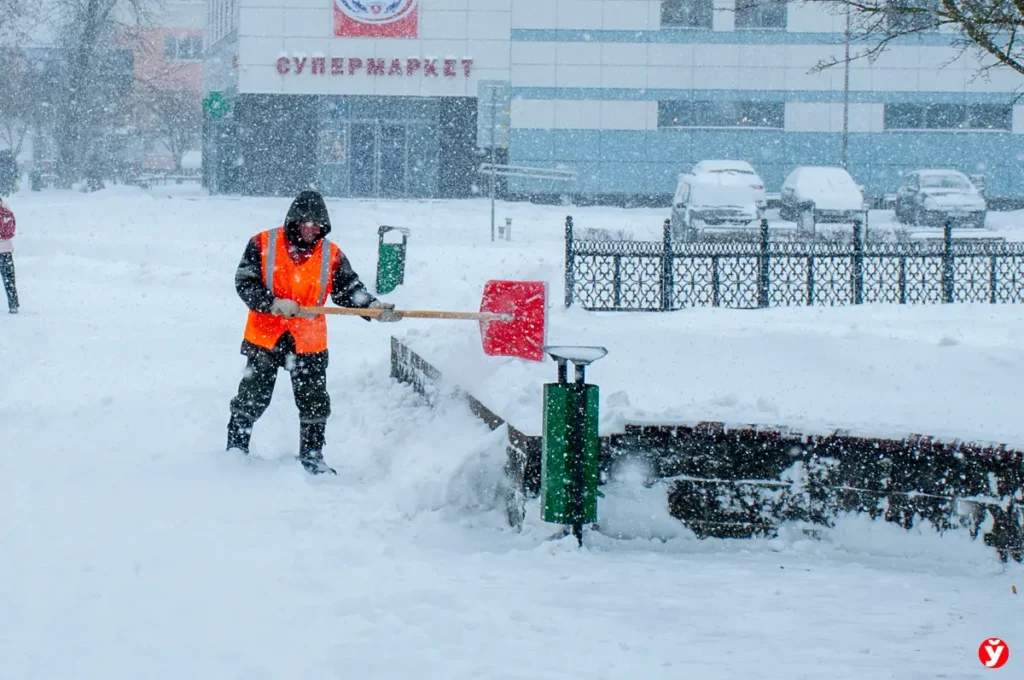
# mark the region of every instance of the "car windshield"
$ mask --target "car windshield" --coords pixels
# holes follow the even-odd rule
[[[809,194],[847,193],[858,190],[857,186],[845,172],[829,169],[811,169],[801,173],[795,183]]]
[[[696,164],[692,170],[693,174],[712,173],[739,173],[748,175],[755,174],[752,168],[747,164],[730,161],[703,161]]]
[[[737,183],[735,182],[746,183],[753,183],[756,177],[753,173],[737,170],[720,170],[718,171],[712,171],[715,176],[726,182]]]
[[[968,180],[964,177],[960,175],[950,174],[936,174],[932,175],[921,175],[921,186],[924,188],[942,188],[968,190],[971,186]]]
[[[697,184],[692,187],[690,202],[696,205],[709,206],[741,206],[754,202],[750,187],[712,184],[708,184]]]

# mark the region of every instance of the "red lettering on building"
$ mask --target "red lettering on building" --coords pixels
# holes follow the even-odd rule
[[[445,59],[395,58],[390,59],[373,57],[364,59],[356,57],[347,58],[339,57],[330,57],[330,75],[335,76],[345,75],[346,65],[348,74],[353,76],[365,69],[365,74],[372,77],[383,76],[412,76],[418,72],[422,71],[424,78],[439,77],[441,69],[445,78],[453,78],[458,76],[458,66],[461,61],[464,77],[471,78],[474,60],[470,58],[456,59],[449,58]],[[299,75],[306,71],[313,75],[324,75],[328,73],[327,65],[328,57],[282,56],[276,60],[276,71],[282,75],[292,74]],[[438,61],[442,62],[440,69]]]

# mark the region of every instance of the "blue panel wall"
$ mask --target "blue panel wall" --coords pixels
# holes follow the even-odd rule
[[[513,129],[509,156],[514,164],[573,169],[579,173],[578,193],[671,194],[675,188],[677,175],[704,158],[735,158],[749,161],[764,178],[768,192],[777,192],[790,171],[798,165],[841,165],[842,141],[839,133],[789,133],[752,130],[622,131]],[[1024,134],[911,132],[895,133],[850,134],[849,141],[850,172],[872,197],[895,192],[901,173],[928,167],[953,168],[969,174],[984,174],[989,196],[1024,199]],[[517,180],[509,182],[513,191],[559,193],[565,189],[560,183]]]

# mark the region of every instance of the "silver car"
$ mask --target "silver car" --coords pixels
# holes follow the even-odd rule
[[[680,240],[694,240],[699,232],[710,227],[749,227],[759,219],[760,213],[755,189],[747,184],[738,184],[716,173],[681,175],[674,198],[671,222],[673,237]]]
[[[764,181],[748,161],[730,160],[703,160],[695,164],[689,174],[693,175],[714,174],[722,178],[724,183],[728,183],[749,185],[754,191],[756,202],[763,215],[767,207],[767,199]]]

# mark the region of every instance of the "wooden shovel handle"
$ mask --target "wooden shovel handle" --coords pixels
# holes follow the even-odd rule
[[[490,321],[509,321],[514,319],[514,315],[509,315],[481,312],[458,312],[411,310],[393,310],[405,318],[421,318],[444,319]],[[332,307],[300,307],[300,314],[350,315],[371,318],[378,318],[386,310],[378,309]]]

